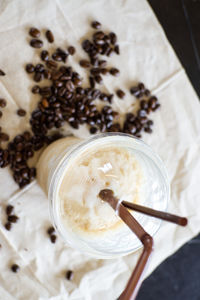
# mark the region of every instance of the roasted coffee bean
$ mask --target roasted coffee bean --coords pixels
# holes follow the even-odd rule
[[[146,111],[147,110],[142,109],[138,110],[137,115],[139,117],[145,117],[147,113]]]
[[[0,142],[8,141],[9,139],[9,138],[8,134],[1,132],[0,133]]]
[[[139,86],[135,87],[131,87],[130,89],[130,93],[136,97],[139,97],[140,95],[140,89],[137,87]]]
[[[66,279],[71,281],[72,280],[74,276],[74,272],[72,270],[68,270],[65,275]]]
[[[145,87],[143,83],[139,83],[138,86],[139,89],[143,91],[145,90]]]
[[[91,63],[94,67],[98,67],[99,62],[97,58],[93,58],[93,56],[90,61],[91,61]]]
[[[148,126],[152,126],[153,125],[153,121],[152,120],[148,120],[147,123]]]
[[[63,60],[62,56],[58,53],[54,53],[53,52],[52,57],[54,60],[59,62]]]
[[[38,39],[33,39],[30,41],[30,45],[35,48],[41,48],[43,45],[43,41],[42,41]]]
[[[49,107],[49,103],[47,99],[45,98],[43,98],[42,101],[42,105],[44,108],[48,108]]]
[[[152,133],[153,132],[151,128],[150,127],[146,127],[145,126],[144,131],[148,133]]]
[[[45,50],[42,51],[40,56],[43,61],[47,61],[49,58],[49,52]]]
[[[110,32],[109,34],[110,40],[113,45],[116,44],[117,38],[116,34],[114,32]]]
[[[48,60],[46,63],[46,64],[48,68],[53,70],[57,68],[58,64],[52,60]]]
[[[114,50],[115,53],[119,55],[120,53],[119,45],[115,45]]]
[[[91,24],[91,26],[95,29],[100,29],[101,27],[101,23],[100,23],[97,21],[93,21]]]
[[[125,94],[121,89],[120,89],[116,91],[117,96],[122,99],[124,98]]]
[[[35,67],[35,72],[40,72],[40,73],[44,72],[44,65],[42,64],[37,64]]]
[[[148,109],[148,102],[144,100],[141,100],[140,105],[141,109],[146,110]]]
[[[0,98],[0,107],[3,108],[7,105],[6,100],[2,98]]]
[[[93,76],[99,75],[101,73],[101,69],[99,68],[92,68],[90,71]]]
[[[18,108],[17,113],[20,117],[24,117],[26,115],[26,111],[23,109],[19,109]]]
[[[102,31],[100,31],[96,32],[93,36],[93,39],[96,40],[103,40],[103,39],[105,35]]]
[[[0,69],[0,76],[5,76],[6,75],[4,71]]]
[[[102,77],[100,75],[96,75],[94,78],[95,80],[98,84],[102,84],[103,82]]]
[[[8,222],[4,225],[6,229],[6,230],[10,231],[12,226],[13,225],[9,222]]]
[[[71,46],[69,46],[68,49],[68,51],[70,55],[74,55],[76,51],[75,47]]]
[[[66,87],[68,91],[73,92],[75,87],[74,86],[73,82],[70,80],[69,79],[66,83]]]
[[[51,243],[56,243],[56,240],[57,238],[55,234],[51,234],[50,237]]]
[[[90,76],[89,78],[90,86],[92,89],[95,88],[95,82],[94,78]]]
[[[90,66],[90,62],[86,60],[81,60],[79,63],[81,67],[85,68],[89,68]]]
[[[145,96],[149,96],[150,95],[150,91],[147,89],[146,88],[144,92]]]
[[[12,223],[16,223],[17,222],[19,218],[15,215],[9,215],[8,217],[8,221]]]
[[[33,86],[32,91],[32,93],[37,94],[40,92],[40,87],[38,85],[34,85],[36,86]]]
[[[155,111],[160,108],[161,105],[158,103],[151,109],[154,111]]]
[[[93,134],[94,134],[99,130],[95,127],[91,127],[90,129],[90,133]]]
[[[26,72],[29,73],[33,73],[35,70],[35,66],[34,68],[33,64],[27,64],[26,67]]]
[[[120,72],[119,71],[117,68],[111,68],[109,72],[110,72],[110,74],[114,76],[118,76]]]
[[[6,213],[8,216],[11,215],[12,212],[14,208],[12,205],[7,205],[6,209]]]
[[[47,30],[45,34],[47,39],[49,43],[53,43],[54,42],[54,38],[53,33],[49,30]]]
[[[90,41],[86,39],[86,41],[85,39],[82,43],[82,48],[87,52],[89,52],[91,48],[92,45]]]
[[[0,113],[0,119],[3,115],[2,111],[1,110]]]
[[[33,78],[35,82],[40,82],[41,81],[43,76],[42,77],[42,73],[38,72],[35,73]]]
[[[48,228],[47,232],[50,236],[51,235],[55,232],[54,226],[53,228],[52,226]]]
[[[32,27],[31,29],[30,27],[29,33],[32,37],[37,38],[41,37],[40,36],[40,31],[36,28]]]
[[[109,48],[106,54],[109,58],[114,51],[112,48]]]
[[[105,75],[109,72],[108,69],[104,68],[101,68],[100,70],[101,74]]]
[[[13,264],[11,267],[12,272],[16,273],[19,272],[20,268],[17,264]]]

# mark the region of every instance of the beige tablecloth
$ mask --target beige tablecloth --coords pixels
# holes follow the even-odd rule
[[[49,27],[55,34],[56,46],[52,45],[51,49],[57,46],[66,47],[72,44],[78,49],[75,58],[70,57],[69,61],[83,76],[84,72],[78,65],[78,59],[86,57],[80,46],[81,39],[93,30],[89,26],[91,20],[96,19],[104,24],[104,29],[115,31],[119,39],[121,51],[120,57],[116,55],[109,59],[110,65],[116,65],[121,71],[120,77],[116,79],[111,76],[105,77],[105,90],[112,92],[118,87],[126,89],[135,81],[143,81],[150,90],[157,95],[163,108],[152,116],[155,123],[153,135],[144,135],[144,140],[161,156],[168,170],[171,186],[171,199],[167,210],[189,217],[189,223],[186,229],[168,223],[164,223],[155,238],[155,250],[151,261],[146,271],[145,276],[149,275],[162,261],[199,232],[200,226],[198,205],[200,168],[200,106],[196,95],[184,71],[147,2],[143,0],[90,0],[58,0],[54,1],[46,0],[13,1],[0,1],[0,66],[8,75],[0,78],[0,97],[7,98],[8,104],[0,121],[2,126],[12,137],[21,131],[29,128],[28,119],[39,98],[30,92],[33,83],[24,70],[25,63],[39,61],[38,54],[40,50],[35,50],[28,45],[29,38],[27,32],[30,26],[35,26],[44,30]],[[43,300],[49,299],[60,300],[70,299],[77,300],[113,300],[120,294],[128,279],[138,257],[138,253],[122,258],[110,260],[96,260],[65,246],[60,238],[55,245],[51,244],[46,234],[46,229],[50,223],[48,212],[48,200],[35,181],[23,190],[19,191],[11,176],[9,169],[0,169],[0,176],[1,183],[0,190],[1,205],[0,210],[0,242],[2,246],[0,250],[0,300],[34,300],[38,299]],[[9,203],[13,203],[17,214],[21,218],[10,233],[4,229],[5,217],[5,206]],[[131,109],[132,97],[127,93],[126,100],[115,100],[113,106],[123,113]],[[66,269],[74,269],[74,279],[70,282],[63,278]],[[17,107],[24,107],[28,113],[25,119],[15,115]],[[14,274],[8,269],[12,262],[18,263],[21,268],[20,273]],[[72,130],[75,135],[83,137],[89,136],[84,126],[80,131]]]

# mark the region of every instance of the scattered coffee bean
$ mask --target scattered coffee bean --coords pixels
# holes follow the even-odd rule
[[[81,60],[79,63],[81,67],[85,68],[89,68],[90,66],[90,62],[86,60]]]
[[[48,51],[44,50],[42,51],[40,56],[43,61],[47,61],[49,59],[49,55]]]
[[[94,78],[95,80],[98,84],[102,84],[103,82],[102,77],[100,75],[96,75]]]
[[[119,55],[120,53],[119,45],[115,45],[114,49],[115,53]]]
[[[5,225],[6,230],[10,231],[12,226],[13,225],[9,222],[8,221]]]
[[[5,76],[6,75],[4,71],[0,69],[0,76]]]
[[[91,127],[90,129],[90,133],[93,134],[94,134],[99,130],[95,127]]]
[[[12,272],[16,273],[19,272],[20,268],[17,264],[13,264],[11,267]]]
[[[54,226],[53,228],[52,226],[48,228],[47,232],[50,236],[51,235],[55,232]]]
[[[32,27],[31,29],[30,27],[29,33],[32,37],[37,38],[41,37],[40,36],[40,31],[36,28]]]
[[[11,213],[13,212],[14,207],[12,205],[8,205],[6,208],[6,213],[8,216],[12,214]]]
[[[5,133],[1,132],[0,133],[0,142],[8,141],[9,139],[9,135]]]
[[[27,73],[33,73],[35,70],[34,66],[32,65],[34,64],[28,64],[27,63],[26,68]]]
[[[53,70],[57,68],[58,64],[52,60],[48,60],[46,63],[46,64],[48,68]]]
[[[117,96],[122,99],[124,98],[125,94],[121,89],[120,89],[116,91]]]
[[[34,85],[36,86],[33,86],[32,91],[32,93],[37,94],[39,94],[40,90],[40,87],[38,85]]]
[[[101,23],[97,21],[93,21],[91,24],[91,26],[95,29],[100,29],[101,27]]]
[[[74,276],[74,272],[72,270],[68,270],[66,273],[65,278],[66,276],[66,279],[71,281],[72,280]]]
[[[76,51],[75,47],[71,46],[69,46],[68,49],[68,51],[70,55],[74,55]]]
[[[119,71],[117,68],[111,68],[110,70],[110,74],[114,76],[118,76],[120,72]]]
[[[26,115],[26,111],[23,109],[19,109],[18,108],[17,113],[20,117],[24,117]]]
[[[43,46],[43,42],[41,40],[37,39],[33,39],[30,41],[30,45],[35,48],[41,48]]]
[[[53,43],[54,42],[54,38],[53,33],[49,30],[47,30],[46,33],[46,37],[49,43]]]
[[[0,113],[0,119],[3,115],[2,111],[1,110]]]
[[[0,101],[0,107],[3,108],[5,107],[7,103],[6,104],[6,100],[1,98]]]
[[[8,221],[12,223],[17,223],[17,222],[19,218],[15,215],[9,215],[8,217]]]
[[[55,234],[51,234],[50,237],[50,239],[52,243],[56,243],[56,240],[57,238]]]

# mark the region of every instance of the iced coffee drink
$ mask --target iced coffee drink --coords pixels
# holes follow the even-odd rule
[[[114,257],[120,255],[124,255],[140,247],[140,243],[118,216],[108,204],[100,199],[98,195],[100,190],[107,188],[112,189],[118,199],[135,203],[146,204],[157,209],[165,209],[167,200],[165,171],[161,169],[159,158],[153,156],[151,150],[142,142],[129,136],[122,134],[108,134],[98,136],[88,141],[82,141],[75,138],[69,137],[56,141],[46,149],[39,160],[38,169],[38,181],[48,196],[50,202],[51,214],[54,224],[65,240],[74,247],[80,250],[99,257]],[[158,228],[160,220],[151,220],[134,212],[134,215],[149,232],[153,234]]]

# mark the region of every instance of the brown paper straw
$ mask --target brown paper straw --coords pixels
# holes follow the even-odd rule
[[[167,221],[177,224],[181,226],[186,226],[188,222],[187,218],[175,215],[160,211],[156,210],[146,207],[136,204],[125,201],[122,201],[122,203],[126,208],[131,209],[138,212],[161,219]]]
[[[142,243],[144,247],[143,251],[131,276],[123,293],[120,295],[119,300],[131,300],[135,299],[136,293],[137,293],[139,280],[142,274],[149,257],[152,251],[153,245],[153,239],[143,228],[137,221],[121,203],[118,206],[118,200],[114,195],[112,190],[106,189],[100,191],[99,195],[101,199],[109,203],[114,210],[118,210],[118,215],[136,235],[140,240]]]

